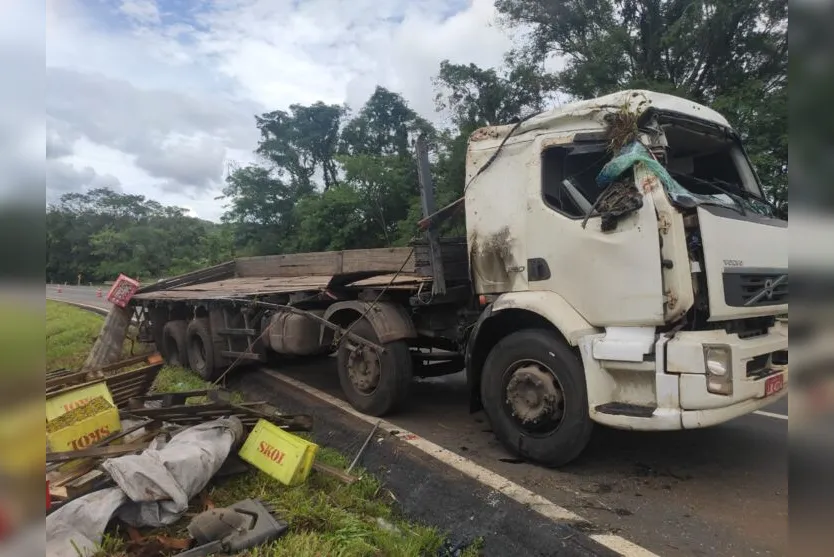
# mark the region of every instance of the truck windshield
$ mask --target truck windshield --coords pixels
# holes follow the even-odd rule
[[[736,140],[716,128],[684,122],[668,116],[657,119],[664,132],[668,147],[666,151],[666,168],[681,188],[669,188],[668,194],[674,201],[701,204],[718,204],[735,210],[773,217],[776,212],[772,204],[763,197],[755,174],[743,150]]]

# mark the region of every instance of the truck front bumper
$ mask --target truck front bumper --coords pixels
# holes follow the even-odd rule
[[[665,374],[678,376],[681,427],[686,429],[711,426],[750,413],[779,399],[787,394],[789,374],[787,363],[774,363],[773,359],[787,358],[788,342],[787,332],[778,322],[766,334],[746,339],[723,331],[680,332],[671,340],[665,343]],[[705,348],[712,346],[722,347],[728,352],[728,376],[723,380],[730,385],[730,392],[726,394],[712,393],[708,387],[711,376],[706,362]],[[772,387],[774,382],[781,383],[781,388],[775,393],[767,391],[768,384]]]
[[[591,341],[580,343],[586,368],[589,390],[589,411],[594,421],[614,428],[636,430],[675,430],[708,427],[751,413],[787,395],[789,375],[787,361],[788,340],[787,329],[777,322],[766,334],[750,338],[740,338],[723,330],[678,332],[670,340],[661,334],[654,343],[655,360],[635,364],[597,360],[592,356]],[[707,367],[706,347],[719,347],[726,353],[728,368],[723,380],[726,385],[723,393],[711,392],[709,385],[714,376]],[[781,387],[773,393],[774,382]],[[611,411],[612,407],[625,409]]]

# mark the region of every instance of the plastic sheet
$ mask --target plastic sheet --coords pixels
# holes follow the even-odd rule
[[[115,516],[136,527],[159,527],[175,523],[188,508],[188,501],[200,492],[224,463],[232,448],[243,436],[243,426],[236,417],[218,419],[193,426],[177,434],[164,446],[160,443],[154,444],[139,455],[130,455],[107,460],[101,465],[113,478],[118,487],[100,490],[76,499],[46,518],[47,557],[78,557],[92,554],[101,540],[108,522]]]

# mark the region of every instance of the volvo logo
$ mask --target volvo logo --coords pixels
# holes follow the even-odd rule
[[[774,281],[771,279],[767,279],[764,284],[763,292],[766,299],[771,300],[773,299],[774,291]]]
[[[769,301],[772,301],[775,294],[775,288],[784,283],[788,280],[788,275],[786,274],[773,279],[766,279],[761,289],[744,304],[744,306],[751,306],[765,299]]]

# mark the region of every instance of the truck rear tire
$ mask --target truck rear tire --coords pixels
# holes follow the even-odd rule
[[[337,358],[340,384],[345,395],[352,406],[363,413],[373,416],[384,416],[403,404],[407,398],[412,378],[412,361],[407,344],[402,340],[390,342],[384,345],[386,351],[380,354],[372,348],[359,344],[346,337],[339,345]],[[378,343],[378,338],[371,324],[363,318],[352,327],[351,332],[370,341]]]
[[[189,364],[190,368],[207,381],[215,379],[218,370],[215,366],[214,347],[207,318],[198,318],[191,321],[187,327],[186,336],[186,344]]]
[[[175,320],[166,322],[162,331],[162,354],[167,364],[172,366],[183,367],[189,367],[186,345],[186,335],[187,325],[184,320]]]
[[[489,354],[485,363],[481,380],[481,392],[484,410],[499,441],[509,450],[524,458],[546,466],[555,467],[566,464],[578,457],[588,444],[594,426],[589,416],[586,380],[580,360],[558,335],[545,329],[529,329],[510,334],[495,345]]]

